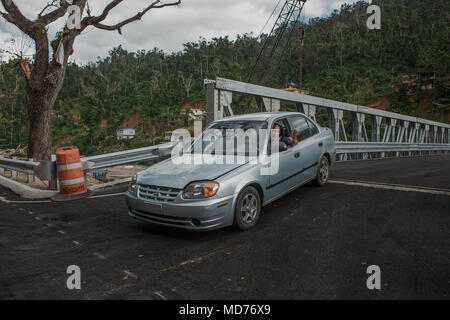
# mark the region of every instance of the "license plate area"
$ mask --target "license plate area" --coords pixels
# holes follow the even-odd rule
[[[144,202],[145,204],[145,208],[144,206],[145,211],[150,213],[157,214],[161,214],[162,212],[162,206],[161,204],[157,204],[148,202]]]

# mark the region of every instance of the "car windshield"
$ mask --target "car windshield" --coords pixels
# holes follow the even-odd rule
[[[201,137],[195,141],[190,150],[191,153],[199,153],[217,155],[232,155],[257,156],[261,147],[260,143],[264,143],[264,138],[266,137],[268,125],[266,121],[233,120],[231,121],[222,121],[214,124],[202,133]]]

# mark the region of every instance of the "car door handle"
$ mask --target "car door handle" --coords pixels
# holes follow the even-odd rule
[[[318,144],[319,147],[323,147],[323,143],[322,142]]]
[[[296,152],[294,155],[295,158],[299,158],[300,156],[300,152]]]

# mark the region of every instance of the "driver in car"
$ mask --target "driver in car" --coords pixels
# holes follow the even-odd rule
[[[297,145],[298,143],[297,135],[297,131],[295,130],[294,129],[288,137],[287,133],[288,135],[287,129],[283,123],[278,122],[274,124],[273,129],[275,132],[273,136],[272,135],[272,140],[279,138],[279,141],[282,142],[286,143],[286,145]]]

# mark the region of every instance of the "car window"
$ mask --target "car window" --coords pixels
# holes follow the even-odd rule
[[[192,145],[190,149],[190,153],[211,154],[221,154],[242,155],[246,156],[253,155],[254,151],[259,155],[259,146],[264,141],[259,141],[260,137],[259,132],[262,130],[267,130],[268,125],[266,121],[236,120],[231,120],[229,121],[220,121],[211,125],[208,129],[203,132],[201,137],[196,140]],[[244,134],[250,130],[253,130],[256,141],[251,141],[249,136],[244,136],[244,144],[238,145],[241,141],[235,136],[237,130],[242,130]],[[220,133],[217,136],[216,133]]]
[[[299,116],[297,117],[291,117],[289,120],[291,124],[291,128],[294,130],[297,130],[298,142],[305,140],[311,136],[311,130],[307,122],[306,118]]]
[[[272,123],[272,129],[273,127],[276,123],[283,124],[280,134],[284,137],[289,137],[290,133],[290,125],[287,119],[285,118],[281,118],[283,119],[278,119]],[[267,146],[268,150],[267,149],[268,154],[271,154],[271,145],[272,143],[270,138]],[[290,147],[289,145],[288,148]]]
[[[316,125],[309,120],[307,120],[308,124],[311,129],[311,136],[313,136],[319,133],[319,131]]]

